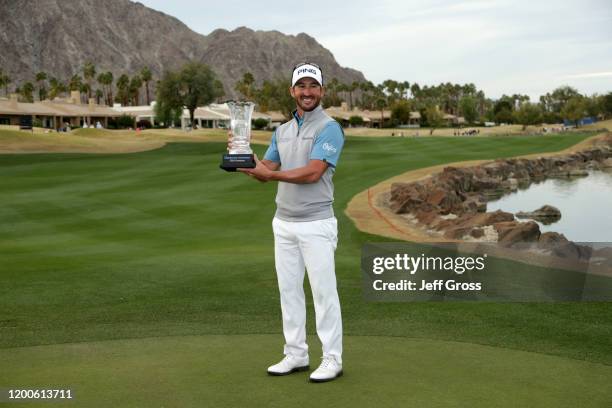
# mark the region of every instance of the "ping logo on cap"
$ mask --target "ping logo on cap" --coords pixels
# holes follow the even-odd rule
[[[292,79],[292,87],[302,78],[307,77],[315,79],[322,87],[323,81],[322,74],[320,68],[310,64],[304,64],[295,68],[293,72]]]
[[[316,75],[317,74],[317,70],[312,68],[299,68],[298,71],[298,75],[309,72]]]

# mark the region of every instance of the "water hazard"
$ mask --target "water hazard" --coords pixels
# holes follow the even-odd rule
[[[551,205],[558,208],[561,212],[561,220],[548,225],[538,222],[541,232],[553,231],[564,234],[568,240],[579,242],[612,242],[612,172],[592,171],[587,177],[567,179],[548,179],[542,182],[531,184],[527,189],[518,191],[502,197],[498,200],[487,203],[487,211],[501,210],[515,214],[520,211],[533,211],[545,205]]]

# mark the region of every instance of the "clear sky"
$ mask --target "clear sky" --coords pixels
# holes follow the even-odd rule
[[[443,82],[464,83],[473,82],[490,97],[496,98],[504,94],[520,93],[530,95],[533,100],[561,85],[571,85],[584,94],[612,92],[612,0],[481,0],[462,1],[440,0],[426,1],[416,0],[288,1],[266,0],[251,1],[223,0],[139,0],[145,5],[178,18],[196,32],[207,34],[218,28],[233,29],[244,26],[257,30],[276,30],[286,34],[307,33],[332,52],[340,65],[357,69],[376,84],[388,79],[431,85]]]

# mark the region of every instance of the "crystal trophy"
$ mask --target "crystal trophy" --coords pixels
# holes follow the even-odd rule
[[[232,139],[232,146],[227,154],[223,155],[220,167],[224,170],[229,171],[235,171],[239,168],[255,168],[255,162],[253,152],[250,147],[251,129],[251,119],[254,108],[254,103],[250,102],[236,101],[231,101],[227,103],[230,111]]]

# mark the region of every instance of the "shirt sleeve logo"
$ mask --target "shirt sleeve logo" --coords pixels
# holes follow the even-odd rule
[[[323,151],[324,149],[327,153],[329,155],[333,154],[337,152],[337,149],[331,144],[326,142],[322,145]]]

